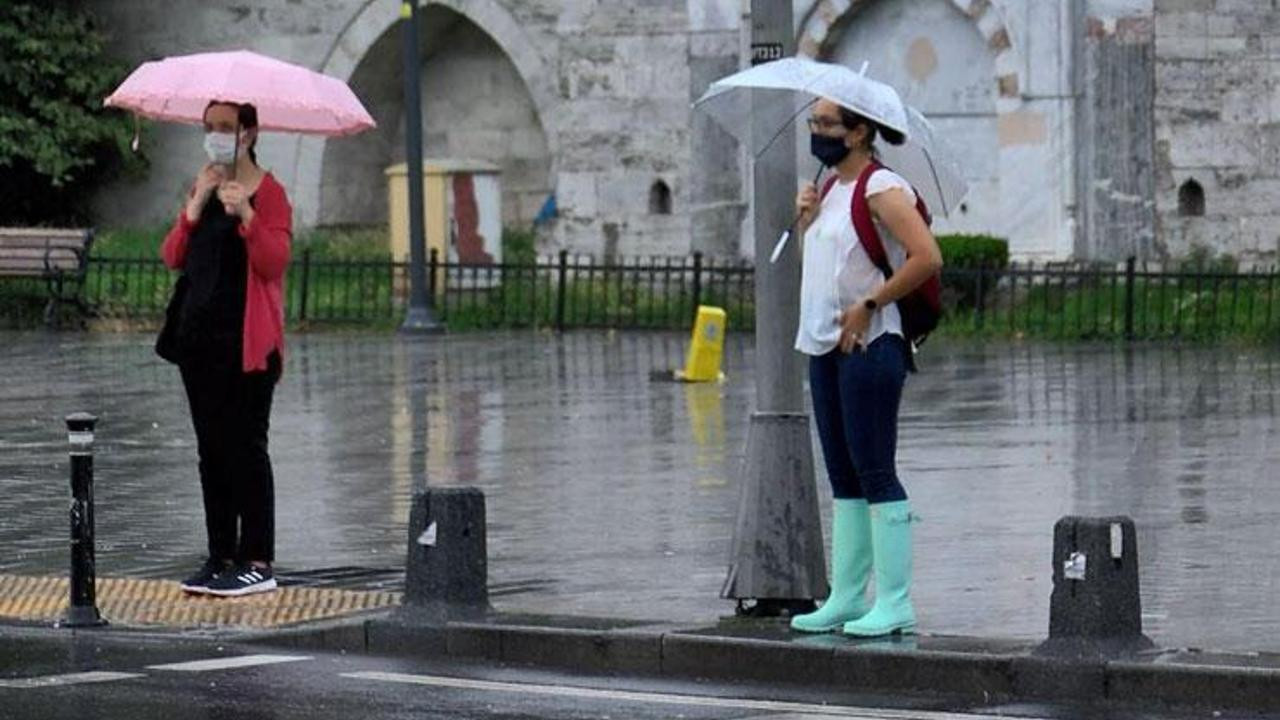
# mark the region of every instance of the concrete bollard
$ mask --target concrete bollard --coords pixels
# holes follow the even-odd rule
[[[70,553],[69,604],[64,616],[58,623],[58,627],[95,627],[107,625],[96,606],[96,578],[93,476],[93,448],[96,417],[86,413],[76,413],[65,417],[70,447],[70,475],[72,495],[70,510]]]
[[[1121,655],[1152,647],[1151,641],[1142,634],[1138,557],[1135,525],[1131,518],[1121,516],[1097,518],[1066,516],[1055,523],[1053,558],[1053,588],[1051,596],[1049,639],[1036,650],[1038,654],[1065,655],[1084,657]]]
[[[480,490],[473,488],[431,488],[415,496],[410,514],[405,596],[401,615],[411,620],[440,623],[453,619],[475,618],[489,611],[487,584],[487,556],[485,498]]]

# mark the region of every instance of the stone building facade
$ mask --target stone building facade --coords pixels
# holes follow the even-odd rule
[[[1160,259],[1200,244],[1263,262],[1277,252],[1270,202],[1277,188],[1277,77],[1279,12],[1272,0],[792,0],[801,54],[869,67],[868,74],[895,84],[906,100],[924,111],[955,150],[973,188],[962,209],[937,223],[937,231],[985,232],[1008,237],[1014,254],[1027,258]],[[503,168],[505,222],[526,225],[553,194],[560,212],[546,233],[547,245],[600,254],[683,254],[696,250],[724,256],[749,255],[746,157],[728,135],[690,107],[712,80],[742,67],[748,52],[746,0],[423,0],[420,29],[426,153],[493,161]],[[265,136],[260,155],[291,191],[300,225],[386,222],[385,167],[404,159],[397,0],[171,0],[160,13],[149,0],[84,0],[105,22],[126,62],[200,50],[248,47],[348,80],[379,122],[379,129],[356,138],[329,140],[281,135]],[[153,171],[145,181],[111,187],[98,201],[106,223],[134,223],[168,218],[201,157],[198,130],[157,125],[148,135]]]
[[[1155,150],[1154,195],[1160,251],[1177,257],[1201,249],[1214,253],[1228,253],[1247,264],[1275,264],[1280,246],[1280,4],[1272,0],[1156,0],[1154,144]]]

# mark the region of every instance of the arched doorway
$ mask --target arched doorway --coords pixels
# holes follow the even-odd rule
[[[904,101],[925,113],[955,154],[971,187],[964,203],[948,218],[938,218],[937,229],[941,231],[990,232],[1003,224],[999,215],[999,145],[997,135],[997,88],[992,52],[972,21],[947,0],[880,0],[862,3],[832,26],[824,58],[856,69],[868,60],[868,74],[897,88]]]
[[[1017,45],[999,4],[985,0],[816,0],[802,22],[799,52],[811,57],[840,61],[856,68],[869,59],[869,75],[896,84],[908,102],[921,107],[957,156],[972,188],[963,208],[936,223],[939,232],[989,232],[1009,239],[1011,252],[1018,257],[1061,258],[1072,254],[1074,242],[1074,148],[1071,131],[1076,101],[1060,78],[1042,69],[1033,88],[1031,75],[1024,73],[1026,47]]]
[[[464,14],[438,3],[421,8],[419,18],[425,156],[462,158],[492,162],[502,167],[503,224],[530,224],[552,188],[552,155],[538,109],[517,66],[494,38]],[[349,83],[379,123],[377,131],[324,144],[316,224],[370,224],[387,222],[386,166],[404,161],[404,119],[399,25],[393,23],[373,41],[351,72]]]

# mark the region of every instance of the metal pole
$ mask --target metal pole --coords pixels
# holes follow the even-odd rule
[[[69,605],[60,627],[93,627],[106,625],[96,606],[93,500],[93,446],[96,417],[86,413],[76,413],[66,417],[70,450],[72,500],[70,511],[70,592]]]
[[[565,313],[566,305],[567,283],[567,270],[568,250],[561,250],[559,254],[558,263],[558,275],[556,305],[556,329],[562,333],[565,329],[566,317]]]
[[[431,296],[427,293],[422,168],[423,163],[420,82],[421,60],[418,49],[417,0],[403,0],[401,8],[402,43],[405,109],[406,113],[406,167],[408,179],[410,246],[410,300],[405,319],[400,329],[402,332],[431,333],[443,331],[443,327],[436,319]]]
[[[757,406],[750,419],[747,449],[728,574],[720,596],[738,601],[740,611],[764,616],[807,611],[828,591],[824,550],[814,473],[812,443],[803,394],[802,357],[792,349],[798,320],[800,275],[798,244],[776,265],[766,261],[777,238],[792,223],[797,179],[794,143],[784,139],[774,142],[765,156],[754,161],[752,204],[756,266],[755,338]],[[753,65],[796,54],[796,41],[791,0],[750,0],[751,56]],[[759,125],[752,127],[753,147],[760,147],[778,128]]]
[[[1126,282],[1125,295],[1124,331],[1125,341],[1132,341],[1134,337],[1134,306],[1136,257],[1131,256],[1126,259],[1125,282]]]

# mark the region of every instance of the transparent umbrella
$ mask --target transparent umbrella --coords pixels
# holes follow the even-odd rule
[[[899,146],[881,142],[879,149],[881,162],[902,175],[921,193],[931,210],[948,216],[967,192],[967,184],[951,154],[936,135],[931,124],[921,113],[905,105],[894,88],[865,76],[866,63],[860,72],[842,65],[792,57],[760,65],[717,80],[694,104],[749,148],[758,160],[781,137],[791,138],[796,120],[819,98],[829,99],[905,136],[905,142]]]

